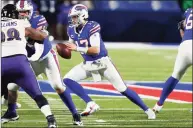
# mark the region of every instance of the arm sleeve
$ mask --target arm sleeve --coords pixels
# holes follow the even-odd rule
[[[99,32],[95,32],[97,33],[92,34],[89,39],[91,46],[101,47],[100,46],[100,36]]]

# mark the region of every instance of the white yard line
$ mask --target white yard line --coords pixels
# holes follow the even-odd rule
[[[100,110],[105,111],[111,111],[115,110],[116,111],[129,111],[127,110],[136,111],[143,111],[141,109],[135,108],[103,108],[105,109],[101,108]],[[162,111],[182,111],[191,110],[191,108],[163,108]],[[30,110],[34,111],[38,111],[36,110],[40,111],[40,109],[38,108],[33,108],[25,109],[19,108],[21,109],[17,109],[17,111],[32,111]],[[54,108],[54,110],[64,110],[68,111],[68,109]],[[82,110],[83,109],[77,108],[78,110]],[[8,109],[1,109],[5,111],[6,110]]]

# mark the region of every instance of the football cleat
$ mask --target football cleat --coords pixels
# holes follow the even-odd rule
[[[81,116],[87,116],[99,110],[100,110],[99,104],[98,106],[94,101],[92,101],[88,103],[86,108],[81,114]]]
[[[16,112],[6,111],[6,112],[1,118],[1,122],[2,124],[7,123],[10,121],[15,121],[19,119],[19,114],[18,116]]]
[[[157,102],[153,108],[153,111],[158,113],[160,110],[161,112],[161,110],[163,106],[164,105],[159,105]]]
[[[149,109],[145,111],[146,115],[147,113],[148,119],[156,119],[156,116],[153,110]]]
[[[54,116],[55,115],[50,115],[46,117],[48,124],[48,128],[57,128],[57,124],[55,119]]]
[[[82,126],[83,126],[83,121],[82,123],[80,114],[74,114],[73,117],[73,125]]]

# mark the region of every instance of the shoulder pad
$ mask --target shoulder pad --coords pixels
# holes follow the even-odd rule
[[[89,31],[90,35],[91,35],[97,32],[100,32],[101,29],[100,24],[94,21],[90,21],[88,22],[89,26]]]
[[[192,13],[192,8],[189,8],[185,11],[184,16],[186,17],[188,13]]]

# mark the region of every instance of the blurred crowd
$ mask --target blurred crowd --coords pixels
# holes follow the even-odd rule
[[[49,26],[48,28],[51,35],[52,35],[58,40],[66,40],[67,38],[66,30],[68,23],[68,12],[70,8],[74,5],[79,3],[83,4],[87,6],[89,10],[91,10],[96,9],[94,10],[106,9],[107,7],[112,11],[118,8],[118,2],[122,2],[118,0],[111,1],[95,0],[31,0],[34,6],[34,11],[38,11],[45,16],[48,22]],[[184,0],[176,0],[183,11],[186,8],[192,6],[192,1]],[[14,1],[9,0],[5,0],[3,1],[2,2],[2,6],[8,3],[15,3],[19,0],[12,0]],[[132,3],[137,2],[139,3],[140,2],[142,3],[144,1],[140,1],[130,0],[131,1],[126,1]],[[123,2],[121,6],[123,8],[121,9],[128,8],[128,5],[125,5]],[[155,9],[157,8],[157,3],[155,3],[160,1],[158,1],[154,1]]]
[[[31,0],[31,3],[32,1],[34,7],[34,11],[38,11],[45,16],[49,25],[49,32],[51,32],[50,34],[54,36],[56,39],[61,40],[65,40],[68,38],[66,33],[66,29],[68,24],[68,17],[67,17],[69,9],[74,5],[79,3],[82,4],[86,5],[90,10],[93,9],[93,2],[89,0],[82,1],[78,0]],[[14,4],[19,0],[13,0],[5,1],[5,0],[1,2],[1,5],[2,7],[7,4]]]

